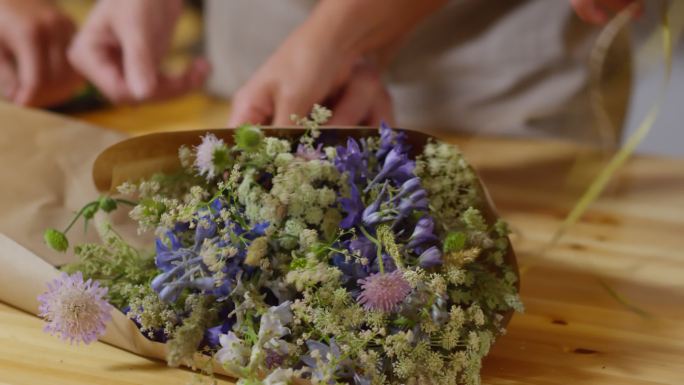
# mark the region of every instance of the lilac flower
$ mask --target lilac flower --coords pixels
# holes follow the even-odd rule
[[[407,154],[395,147],[386,156],[381,170],[366,187],[365,192],[369,191],[372,186],[387,179],[390,179],[397,183],[403,183],[415,176],[414,172],[415,166],[415,161],[409,159]]]
[[[262,380],[262,385],[288,385],[293,384],[298,382],[294,380],[295,374],[292,368],[285,369],[281,368],[277,368],[270,373],[267,377]]]
[[[394,201],[404,197],[422,189],[421,184],[420,178],[416,177],[413,177],[404,182],[401,186],[398,193],[392,197],[392,201]]]
[[[387,183],[385,183],[379,193],[374,202],[365,208],[362,214],[362,220],[364,225],[371,226],[383,222],[394,219],[396,217],[396,213],[391,210],[380,210],[383,203],[387,201],[388,196],[387,189]]]
[[[395,270],[388,273],[377,273],[359,281],[362,291],[357,300],[361,304],[368,310],[379,310],[385,312],[391,312],[406,298],[411,291],[411,287],[409,283],[405,278],[400,270]]]
[[[348,215],[340,222],[340,227],[344,229],[348,229],[353,227],[358,224],[361,220],[364,207],[359,191],[355,184],[351,182],[351,193],[349,198],[343,197],[338,199],[339,204]]]
[[[190,248],[184,248],[173,233],[167,231],[166,236],[170,241],[171,247],[166,246],[162,240],[158,238],[156,241],[157,253],[155,259],[156,265],[162,272],[155,277],[151,283],[151,287],[159,293],[161,300],[171,302],[176,300],[181,291],[186,288],[194,288],[205,291],[210,290],[214,287],[214,280],[209,275],[209,271],[202,261],[202,257],[199,254],[200,248],[200,244],[196,244]]]
[[[395,224],[399,222],[400,220],[409,216],[412,212],[417,211],[428,211],[429,207],[429,202],[427,196],[427,191],[421,189],[414,192],[409,196],[401,199],[397,207],[398,213],[396,217]]]
[[[303,144],[299,144],[295,153],[295,157],[305,160],[309,161],[314,160],[320,160],[325,158],[324,154],[321,150],[323,146],[321,142],[315,149],[310,146],[307,146]]]
[[[174,302],[184,289],[193,289],[217,295],[219,299],[225,297],[229,293],[231,282],[240,271],[246,271],[250,269],[244,263],[246,253],[244,245],[240,245],[239,251],[222,270],[225,275],[225,282],[217,284],[208,268],[203,262],[203,258],[200,254],[204,243],[207,239],[219,249],[224,249],[230,246],[230,240],[216,238],[217,226],[214,221],[216,216],[207,214],[196,224],[195,237],[195,243],[189,247],[183,247],[175,234],[169,231],[164,234],[170,245],[167,245],[160,237],[156,241],[156,254],[155,261],[157,266],[162,272],[153,279],[151,283],[152,288],[159,293],[161,299],[168,302]],[[246,241],[250,241],[264,234],[269,222],[263,222],[255,225],[252,229],[245,230],[235,223],[231,223],[234,234]]]
[[[105,287],[101,287],[97,281],[88,280],[84,282],[81,271],[71,275],[62,272],[60,277],[48,283],[48,291],[38,296],[40,316],[48,322],[43,330],[52,334],[60,334],[63,340],[78,343],[82,341],[87,344],[96,340],[105,333],[106,324],[111,318],[112,306],[104,300],[109,290]]]
[[[406,248],[413,249],[424,244],[433,244],[438,241],[438,237],[434,233],[434,222],[431,216],[423,216],[418,220],[416,224],[413,232],[409,238],[407,245],[406,243]]]
[[[442,264],[442,254],[438,247],[432,246],[423,252],[419,257],[419,265],[424,268],[428,268],[436,266]]]
[[[195,244],[201,245],[204,240],[205,239],[214,237],[217,231],[217,225],[209,210],[205,210],[199,214],[199,219],[196,224],[195,239]]]
[[[220,170],[217,167],[217,160],[228,157],[228,149],[222,139],[218,139],[215,135],[208,133],[203,137],[200,145],[196,147],[196,156],[194,165],[200,175],[204,176],[208,179],[214,178]]]
[[[341,173],[348,173],[350,182],[355,183],[360,183],[368,178],[369,169],[368,164],[369,152],[365,147],[365,142],[362,142],[363,149],[355,139],[349,137],[346,147],[342,146],[337,146],[336,149],[337,155],[333,161],[337,169]]]
[[[376,157],[379,159],[383,159],[393,148],[398,147],[401,152],[408,152],[409,146],[405,143],[406,139],[406,133],[392,130],[387,123],[383,121],[380,126],[379,133],[380,131],[380,143],[379,148],[376,152]]]

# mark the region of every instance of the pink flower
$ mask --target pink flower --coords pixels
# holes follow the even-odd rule
[[[58,278],[47,284],[48,291],[38,296],[40,316],[48,322],[43,330],[53,335],[60,334],[63,340],[78,343],[82,341],[87,344],[96,340],[105,333],[106,323],[111,317],[112,306],[103,299],[109,290],[105,287],[100,287],[99,282],[90,280],[84,281],[81,271],[71,275],[64,273]]]
[[[228,150],[223,140],[208,132],[202,139],[201,144],[196,147],[196,156],[194,165],[200,175],[204,176],[208,179],[212,179],[221,171],[218,166],[222,166],[228,155]]]
[[[401,271],[396,270],[389,273],[380,273],[374,274],[364,279],[359,280],[358,282],[362,290],[357,300],[361,304],[368,310],[379,310],[385,312],[391,312],[406,298],[411,291],[411,287],[408,281],[404,277]]]

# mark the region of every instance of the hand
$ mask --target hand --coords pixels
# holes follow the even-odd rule
[[[169,47],[175,25],[182,11],[183,0],[100,0],[95,6],[84,26],[78,34],[68,52],[70,62],[112,101],[120,103],[172,97],[185,93],[202,85],[209,71],[208,63],[200,58],[194,60],[180,75],[168,75],[161,71],[160,64]]]
[[[391,98],[389,93],[382,81],[381,76],[377,69],[368,63],[361,62],[354,66],[349,78],[337,93],[336,97],[331,98],[331,107],[334,113],[328,124],[333,125],[362,125],[377,126],[383,121],[394,126],[394,116]]]
[[[342,124],[375,123],[382,117],[391,120],[391,105],[388,94],[381,83],[378,71],[369,65],[364,58],[373,58],[375,62],[385,64],[388,60],[388,54],[400,43],[402,38],[422,19],[443,5],[446,0],[427,0],[419,2],[412,0],[330,0],[319,3],[306,21],[294,31],[276,51],[233,97],[233,111],[228,123],[231,127],[247,122],[257,124],[290,125],[290,114],[306,115],[315,103],[331,102],[334,110],[331,124]]]
[[[48,106],[67,100],[82,85],[82,81],[66,59],[67,48],[75,31],[74,23],[47,0],[0,0],[0,88],[7,100],[23,105],[38,106]]]
[[[279,48],[236,93],[233,98],[232,113],[228,125],[235,126],[248,122],[255,124],[269,124],[281,126],[291,124],[290,115],[306,116],[314,103],[321,103],[350,78],[351,70],[356,58],[352,56],[335,52],[333,48],[324,41],[320,41],[317,34],[311,33],[304,28],[299,28]]]
[[[603,24],[607,22],[611,14],[619,12],[633,3],[638,3],[638,7],[635,13],[635,16],[639,14],[643,8],[643,0],[571,0],[571,3],[577,14],[584,21],[595,24]]]

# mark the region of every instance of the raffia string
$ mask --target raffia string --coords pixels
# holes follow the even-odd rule
[[[662,46],[665,64],[663,83],[658,96],[635,132],[630,136],[622,147],[618,150],[599,174],[591,183],[547,244],[543,248],[542,252],[556,245],[560,239],[582,216],[586,212],[590,205],[596,201],[618,169],[623,166],[652,128],[659,114],[666,96],[667,86],[670,79],[672,63],[672,38],[669,19],[669,10],[663,9],[662,21],[659,29],[662,35]],[[606,50],[605,41],[611,41],[619,29],[626,25],[634,10],[633,6],[625,9],[613,19],[604,29],[597,40],[594,50]]]

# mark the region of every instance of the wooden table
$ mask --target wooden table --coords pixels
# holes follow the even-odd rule
[[[482,375],[484,384],[684,384],[684,160],[642,157],[634,158],[580,223],[569,231],[554,248],[540,253],[598,165],[596,154],[573,145],[547,141],[472,138],[455,140],[480,172],[502,214],[515,230],[512,239],[519,258],[522,274],[522,295],[527,311],[514,317],[507,334],[499,340],[486,362]],[[69,384],[186,384],[194,376],[188,371],[168,368],[163,364],[138,357],[100,343],[87,347],[72,347],[42,333],[40,320],[0,303],[0,385]],[[149,106],[131,107],[81,115],[83,119],[131,133],[220,126],[227,117],[228,105],[199,95],[193,95],[177,101]]]

